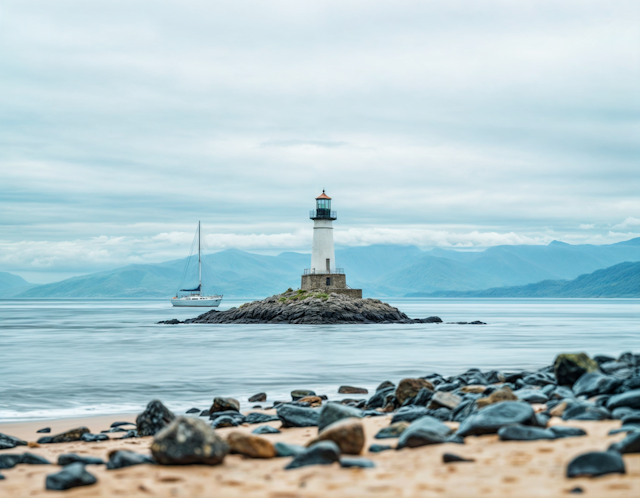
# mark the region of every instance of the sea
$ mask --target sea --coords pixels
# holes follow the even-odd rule
[[[552,363],[558,352],[579,352],[617,356],[626,351],[640,352],[640,299],[475,299],[383,298],[413,318],[439,316],[446,322],[482,320],[486,325],[433,324],[347,325],[161,325],[156,322],[173,318],[182,320],[198,315],[203,310],[171,307],[168,299],[86,299],[0,300],[0,422],[140,412],[150,400],[159,399],[178,414],[192,407],[207,409],[215,396],[230,396],[241,400],[242,410],[251,408],[248,397],[259,392],[267,392],[269,404],[276,400],[289,400],[293,389],[309,389],[337,400],[340,385],[364,387],[372,393],[380,382],[424,375],[435,372],[450,376],[474,368],[510,371],[541,368]],[[241,305],[246,299],[225,299],[219,310]]]

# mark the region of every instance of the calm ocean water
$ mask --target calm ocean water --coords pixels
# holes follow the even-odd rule
[[[172,309],[167,300],[0,300],[0,421],[54,418],[140,411],[149,400],[159,398],[178,413],[191,407],[208,408],[214,395],[237,397],[248,409],[247,396],[264,390],[271,400],[288,399],[292,388],[309,388],[333,397],[342,383],[374,389],[382,381],[437,372],[454,375],[471,367],[504,369],[537,368],[551,363],[558,352],[580,352],[618,355],[626,350],[640,351],[640,299],[397,299],[386,300],[412,317],[440,316],[445,321],[485,320],[486,326],[434,324],[333,326],[261,325],[154,325],[159,320],[197,316],[198,309]],[[240,305],[243,300],[225,300],[222,309]]]

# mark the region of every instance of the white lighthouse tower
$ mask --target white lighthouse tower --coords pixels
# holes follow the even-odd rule
[[[322,194],[316,198],[316,208],[310,212],[310,217],[314,222],[313,240],[311,260],[311,267],[304,270],[301,283],[301,290],[319,290],[329,293],[347,294],[352,297],[362,298],[362,289],[352,289],[346,285],[346,277],[343,269],[336,267],[332,222],[337,219],[337,213],[331,209],[331,199],[323,190]]]

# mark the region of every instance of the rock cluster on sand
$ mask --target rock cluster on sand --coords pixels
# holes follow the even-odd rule
[[[318,291],[306,291],[300,290],[286,292],[260,301],[256,301],[225,311],[212,310],[193,319],[187,319],[184,323],[250,324],[261,323],[284,324],[320,324],[397,323],[442,323],[441,319],[437,317],[421,319],[412,319],[398,309],[376,299],[358,299],[334,293],[328,294]],[[160,323],[176,323],[175,320]]]

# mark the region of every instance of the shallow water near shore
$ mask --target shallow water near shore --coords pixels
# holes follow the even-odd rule
[[[193,407],[208,408],[214,396],[233,396],[241,400],[244,409],[250,408],[246,398],[256,392],[267,391],[270,401],[290,399],[290,390],[305,387],[336,398],[338,385],[355,385],[373,390],[382,381],[437,372],[444,374],[462,373],[470,368],[513,370],[549,365],[558,352],[583,352],[617,355],[625,351],[640,351],[640,299],[471,299],[384,298],[414,319],[437,315],[445,321],[483,320],[486,326],[442,324],[381,325],[155,325],[158,320],[190,318],[200,314],[202,310],[172,308],[167,300],[74,299],[64,300],[0,300],[0,422],[35,419],[47,419],[140,411],[150,399],[160,399],[177,412]],[[222,309],[240,305],[244,300],[224,299]]]

